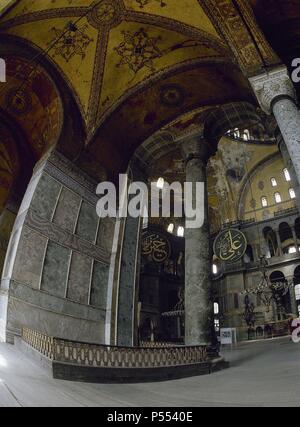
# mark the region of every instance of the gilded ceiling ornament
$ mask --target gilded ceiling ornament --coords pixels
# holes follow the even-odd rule
[[[55,43],[54,50],[54,56],[58,55],[64,58],[68,63],[74,56],[79,55],[83,60],[85,57],[87,48],[92,41],[93,43],[93,39],[88,36],[85,32],[88,26],[85,26],[80,29],[74,26],[75,27],[70,27],[70,29],[66,31],[65,29],[58,29],[53,26],[52,30],[55,34],[55,38],[50,43],[54,43],[55,40],[59,40]]]
[[[153,72],[155,72],[154,59],[161,57],[163,53],[158,46],[158,43],[161,39],[161,37],[153,37],[149,36],[147,32],[142,28],[140,30],[134,33],[127,31],[123,31],[124,40],[119,46],[115,48],[115,51],[121,56],[121,60],[117,66],[128,65],[130,69],[136,74],[140,70],[145,67],[149,68]]]
[[[114,0],[104,0],[99,3],[99,0],[95,1],[91,7],[92,9],[88,17],[90,24],[96,28],[100,29],[104,26],[110,27],[119,23],[121,15],[122,9],[120,4]]]
[[[166,7],[167,5],[167,3],[165,1],[161,0],[136,0],[136,1],[142,9],[149,4],[154,2],[159,3],[161,7]]]

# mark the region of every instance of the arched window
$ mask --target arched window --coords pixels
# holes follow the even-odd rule
[[[184,227],[180,226],[179,228],[178,226],[177,235],[179,237],[184,237],[185,232]]]
[[[175,227],[173,223],[169,224],[169,225],[167,229],[167,231],[171,234],[173,234],[174,230]]]
[[[271,178],[271,184],[273,188],[274,186],[274,188],[278,186],[278,184],[276,178],[272,177],[274,178]]]
[[[217,315],[218,315],[220,311],[219,308],[219,303],[215,302],[214,305],[214,314]]]
[[[289,194],[291,199],[295,199],[296,198],[296,194],[294,189],[292,188],[289,189]]]
[[[243,134],[243,137],[244,141],[249,141],[250,139],[250,134],[249,130],[246,129]]]
[[[284,176],[286,181],[289,182],[291,181],[291,177],[288,169],[286,167],[283,171]]]
[[[261,203],[263,208],[269,207],[268,206],[268,201],[267,196],[266,198],[265,196],[261,198]]]
[[[281,242],[283,245],[283,252],[286,254],[294,253],[296,252],[295,244],[287,246],[289,240],[294,242],[292,229],[291,228],[289,224],[285,222],[284,222],[280,224],[279,229],[279,234]],[[293,247],[295,250],[295,252],[291,252],[289,251],[293,251]]]
[[[278,204],[282,203],[282,198],[280,193],[278,191],[277,194],[276,192],[274,196],[275,200],[275,203]]]
[[[296,246],[290,246],[288,249],[288,253],[290,254],[294,254],[297,253],[297,249]]]
[[[237,128],[235,128],[234,131],[234,137],[236,138],[240,138],[240,130]]]

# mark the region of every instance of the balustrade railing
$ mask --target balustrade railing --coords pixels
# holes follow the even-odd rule
[[[132,347],[121,347],[107,346],[75,342],[51,337],[29,329],[24,327],[23,332],[23,341],[53,361],[75,365],[108,368],[155,368],[197,364],[209,361],[209,356],[206,346],[184,347],[160,347],[154,348]]]

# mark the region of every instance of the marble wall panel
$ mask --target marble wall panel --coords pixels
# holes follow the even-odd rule
[[[59,200],[54,217],[53,222],[67,231],[71,233],[74,233],[78,216],[80,206],[81,202],[81,197],[65,188],[63,188]]]
[[[52,217],[54,213],[61,188],[61,185],[47,174],[43,174],[40,179],[37,186],[30,205],[31,209],[47,220],[51,221]]]
[[[77,228],[76,233],[79,237],[88,241],[94,243],[96,239],[96,235],[98,228],[99,218],[97,214],[95,206],[92,205],[86,202],[83,202],[81,208],[78,220]]]
[[[93,260],[85,255],[75,252],[73,252],[71,264],[69,277],[68,286],[67,298],[73,301],[78,302],[82,304],[89,304],[89,293],[91,280],[92,268],[92,264]]]
[[[13,273],[13,280],[15,280],[27,284],[32,287],[38,289],[40,285],[42,271],[45,252],[47,244],[47,238],[29,228],[24,225],[22,232],[16,257]]]
[[[100,263],[95,261],[94,266],[92,279],[91,296],[91,305],[97,307],[101,308],[105,310],[106,309],[107,293],[108,280],[109,270],[109,266]]]
[[[71,250],[55,243],[50,241],[48,245],[44,266],[43,274],[42,278],[41,289],[55,296],[63,298],[66,296],[66,290],[69,267],[71,252]]]

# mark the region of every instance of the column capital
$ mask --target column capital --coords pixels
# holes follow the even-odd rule
[[[199,159],[206,163],[208,162],[209,158],[213,156],[215,152],[210,145],[203,136],[195,136],[184,139],[181,143],[181,150],[185,160],[188,162],[194,159]]]
[[[296,101],[296,94],[294,86],[289,76],[287,68],[284,65],[278,68],[266,73],[253,77],[249,79],[251,85],[254,91],[262,109],[268,114],[272,114],[272,105],[277,99],[288,98]]]

